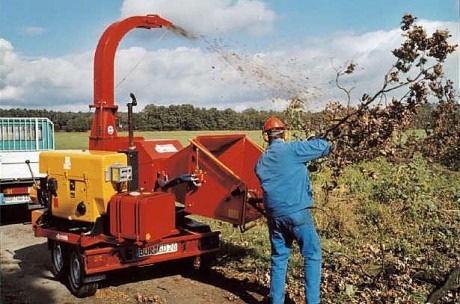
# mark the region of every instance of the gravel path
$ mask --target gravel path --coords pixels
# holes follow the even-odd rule
[[[146,267],[120,271],[112,273],[106,281],[102,282],[95,296],[89,298],[81,299],[74,297],[63,283],[56,281],[49,270],[50,266],[50,254],[47,248],[46,239],[34,237],[31,224],[27,218],[13,222],[2,222],[0,233],[1,298],[3,304],[64,304],[83,303],[94,304],[99,303],[170,303],[174,304],[233,303],[237,304],[248,303],[260,303],[262,296],[253,290],[259,289],[235,278],[228,278],[213,270],[202,273],[186,271],[179,269],[172,263],[167,263]]]

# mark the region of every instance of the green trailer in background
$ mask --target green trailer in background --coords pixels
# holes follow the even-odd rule
[[[30,189],[36,180],[40,178],[39,169],[39,154],[41,151],[54,150],[54,125],[48,118],[24,117],[0,117],[0,206],[26,204],[30,206],[32,202],[29,195]]]

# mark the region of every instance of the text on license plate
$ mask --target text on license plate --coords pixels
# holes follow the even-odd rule
[[[136,257],[140,258],[141,257],[164,254],[173,252],[177,252],[178,248],[178,244],[176,243],[171,243],[167,244],[163,244],[142,248],[138,248],[136,252]]]

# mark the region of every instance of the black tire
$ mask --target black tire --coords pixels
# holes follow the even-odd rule
[[[84,282],[85,278],[85,272],[84,267],[83,258],[78,248],[74,248],[71,252],[69,258],[68,284],[69,289],[73,295],[79,298],[83,298],[87,297],[92,296],[96,293],[98,286],[97,282],[86,283]]]
[[[51,266],[50,270],[54,277],[58,280],[62,280],[67,275],[68,267],[68,251],[66,245],[58,241],[50,240]]]

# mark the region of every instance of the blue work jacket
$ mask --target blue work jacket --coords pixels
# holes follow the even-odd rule
[[[255,172],[261,184],[263,191],[263,200],[267,216],[275,218],[289,214],[309,207],[313,204],[311,184],[310,179],[309,172],[306,166],[306,162],[311,161],[326,155],[330,152],[331,145],[327,140],[316,138],[306,141],[298,141],[286,142],[281,139],[275,139],[266,150],[259,158],[255,167]]]

